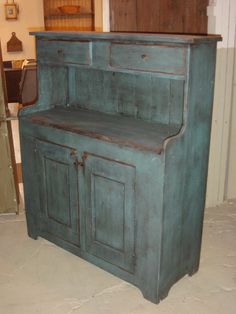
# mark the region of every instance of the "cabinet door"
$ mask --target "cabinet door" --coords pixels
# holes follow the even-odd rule
[[[40,189],[41,222],[40,227],[41,231],[49,233],[66,241],[74,244],[79,245],[79,217],[78,194],[77,171],[76,160],[77,158],[76,151],[70,148],[56,145],[47,142],[37,141],[36,146],[36,150],[38,158],[38,172]]]
[[[85,183],[85,202],[86,206],[85,210],[86,220],[86,249],[89,253],[102,259],[131,273],[134,273],[135,257],[135,240],[134,236],[135,232],[135,168],[132,166],[92,155],[87,155],[84,165]]]

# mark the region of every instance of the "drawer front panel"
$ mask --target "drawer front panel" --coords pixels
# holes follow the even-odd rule
[[[48,41],[44,41],[40,40],[42,41],[38,41],[37,48],[37,56],[41,63],[45,62],[48,63],[68,63],[84,65],[90,65],[91,61],[90,50],[90,42],[82,42]]]
[[[148,45],[138,45],[112,44],[111,47],[110,62],[110,66],[117,68],[121,68],[125,69],[145,71],[166,73],[171,74],[184,75],[186,66],[186,49],[179,47],[156,46]]]

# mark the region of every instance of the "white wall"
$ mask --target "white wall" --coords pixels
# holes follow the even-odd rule
[[[233,86],[232,103],[231,120],[230,131],[229,144],[228,169],[226,185],[226,199],[232,199],[236,198],[236,53],[236,49],[235,48],[234,55],[234,81]]]
[[[236,11],[236,0],[210,0],[208,11],[209,18],[208,23],[208,32],[211,33],[221,34],[223,38],[222,42],[218,44],[217,56],[216,79],[212,126],[211,146],[210,153],[209,167],[206,206],[214,206],[222,203],[229,198],[229,189],[231,190],[230,197],[236,199],[236,189],[232,190],[232,185],[236,185],[236,167],[234,166],[234,161],[232,148],[233,142],[230,138],[231,129],[236,122],[235,117],[232,121],[232,108],[233,102],[232,98],[233,86],[233,76],[235,48],[235,33]]]
[[[6,20],[5,18],[4,9],[5,11],[4,5],[6,2],[6,0],[0,0],[0,37],[2,49],[3,56],[3,60],[13,60],[29,58],[35,58],[35,44],[33,36],[29,36],[29,31],[36,29],[42,29],[44,24],[43,13],[43,0],[18,0],[14,1],[19,5],[19,14],[17,20]],[[8,53],[6,46],[7,41],[11,38],[11,33],[16,31],[16,35],[23,43],[23,52]]]
[[[110,30],[110,11],[109,0],[103,0],[103,31],[105,32],[109,32]]]
[[[95,31],[99,31],[108,32],[110,31],[110,27],[109,8],[109,0],[95,0]]]

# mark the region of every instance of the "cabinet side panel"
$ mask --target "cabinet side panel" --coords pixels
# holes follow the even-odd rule
[[[202,45],[192,48],[191,59],[191,64],[189,94],[189,116],[187,121],[186,136],[186,152],[188,157],[185,165],[186,173],[185,177],[183,209],[183,232],[182,237],[183,241],[182,252],[182,265],[186,260],[189,264],[185,266],[185,271],[191,274],[198,270],[199,263],[201,242],[202,226],[205,203],[209,151],[213,100],[215,72],[216,48],[216,44]]]
[[[68,88],[68,71],[66,67],[61,67],[49,65],[42,65],[38,64],[38,78],[39,84],[38,88],[39,90],[39,98],[37,104],[38,110],[45,110],[50,108],[54,106],[60,106],[58,105],[64,106],[67,104]]]
[[[165,152],[166,156],[165,177],[163,233],[160,287],[160,298],[164,298],[172,284],[185,274],[192,274],[198,270],[199,264],[203,218],[205,199],[206,185],[208,162],[211,120],[215,67],[215,55],[216,49],[215,44],[203,44],[192,48],[190,56],[190,61],[189,86],[187,94],[187,116],[186,127],[182,136],[168,143]]]
[[[39,234],[40,214],[39,216],[40,210],[39,199],[38,184],[36,164],[35,151],[35,144],[33,138],[24,136],[22,128],[22,122],[21,124],[21,146],[22,166],[24,189],[25,208],[26,212],[28,233],[30,237],[35,239]]]

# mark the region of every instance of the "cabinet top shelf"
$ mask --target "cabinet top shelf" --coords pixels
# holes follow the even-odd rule
[[[58,107],[56,108],[32,114],[26,116],[26,119],[29,120],[35,124],[43,125],[56,128],[109,142],[130,147],[141,150],[150,151],[157,153],[161,153],[165,139],[178,133],[179,132],[178,127],[173,125],[157,124],[123,116],[119,116],[81,109],[62,108]]]
[[[148,33],[127,33],[105,32],[90,32],[54,31],[48,31],[46,32],[30,32],[31,35],[33,35],[50,39],[69,39],[82,40],[86,39],[93,40],[109,40],[126,41],[147,42],[156,43],[189,44],[193,44],[205,42],[212,42],[221,41],[222,37],[219,35],[189,35],[183,34],[179,35],[173,34]]]

